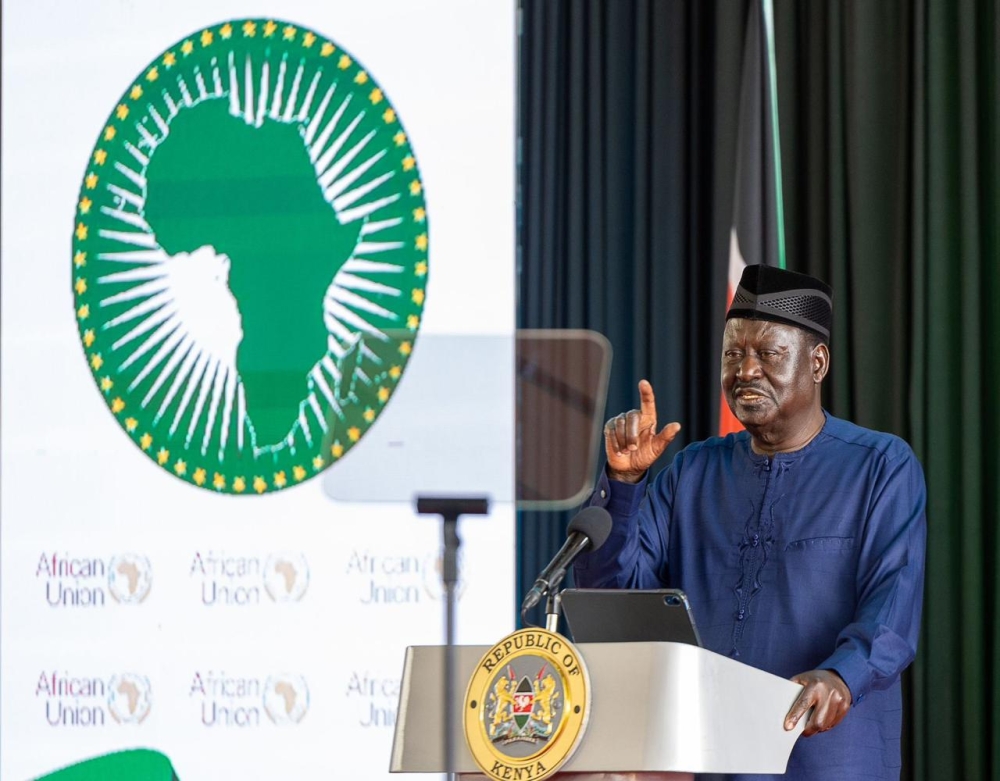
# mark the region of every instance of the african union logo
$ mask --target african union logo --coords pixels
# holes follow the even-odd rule
[[[151,707],[150,685],[148,679],[144,676],[132,673],[126,673],[113,676],[108,685],[108,704],[111,715],[117,722],[125,724],[139,724],[147,717]]]
[[[589,717],[590,697],[589,677],[582,658],[572,644],[562,636],[545,630],[532,628],[518,631],[500,641],[482,657],[469,684],[465,697],[464,726],[466,739],[475,761],[488,776],[495,779],[528,778],[537,781],[554,773],[570,758],[581,740]]]
[[[264,688],[264,704],[265,710],[272,722],[278,725],[293,725],[299,723],[305,715],[309,706],[309,691],[305,680],[302,676],[295,674],[283,674],[268,678]]]
[[[301,600],[309,584],[309,569],[305,558],[302,554],[288,553],[271,555],[265,563],[263,579],[266,591],[274,602],[293,602]]]
[[[123,604],[139,604],[147,597],[151,586],[152,576],[150,561],[145,557],[139,554],[127,553],[114,556],[111,560],[108,569],[109,590],[114,599]]]
[[[161,467],[186,482],[218,492],[263,494],[303,481],[342,457],[365,433],[391,398],[413,349],[423,307],[428,270],[428,230],[422,181],[409,138],[387,96],[364,67],[335,43],[299,26],[271,20],[239,20],[208,27],[171,46],[133,79],[108,118],[87,165],[75,218],[72,261],[76,316],[88,364],[110,410],[133,442]]]

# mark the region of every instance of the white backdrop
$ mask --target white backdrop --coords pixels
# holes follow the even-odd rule
[[[284,0],[280,5],[212,0],[159,3],[101,0],[85,3],[21,0],[3,3],[2,284],[0,340],[0,778],[26,779],[117,749],[145,746],[167,754],[182,781],[227,778],[386,778],[403,647],[441,642],[443,628],[437,566],[440,528],[432,518],[417,518],[408,502],[340,503],[330,500],[319,478],[274,495],[230,497],[195,488],[158,469],[123,434],[94,385],[77,333],[71,284],[71,235],[80,184],[94,141],[121,94],[149,61],[177,41],[224,20],[276,15],[328,36],[363,61],[399,111],[419,160],[431,223],[430,272],[421,336],[485,334],[514,338],[514,9],[509,3]],[[463,523],[464,563],[458,640],[487,644],[513,628],[513,507],[495,502],[491,518]],[[513,459],[513,365],[488,403],[507,430],[492,425],[481,449]],[[405,375],[389,409],[449,406],[450,399],[408,395]],[[295,691],[296,711],[288,718],[272,701],[282,680]],[[448,437],[484,436],[474,420],[456,419]],[[293,564],[289,594],[275,587],[278,560]],[[137,604],[120,578],[127,570],[139,578]],[[346,458],[363,458],[366,438]],[[127,693],[140,697],[128,709],[119,700]],[[119,724],[121,713],[145,714]]]

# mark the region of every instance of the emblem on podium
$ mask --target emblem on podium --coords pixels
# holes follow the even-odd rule
[[[539,781],[555,773],[572,755],[581,741],[588,721],[590,704],[590,681],[584,661],[576,648],[564,636],[538,628],[518,630],[502,639],[481,658],[470,681],[464,702],[464,733],[473,758],[487,776],[498,781]]]

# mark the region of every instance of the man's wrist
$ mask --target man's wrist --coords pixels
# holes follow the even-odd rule
[[[648,470],[637,473],[631,472],[621,472],[612,469],[608,465],[606,472],[609,480],[626,483],[634,485],[642,481],[646,475]]]

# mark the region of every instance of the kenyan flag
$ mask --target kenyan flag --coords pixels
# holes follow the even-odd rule
[[[785,268],[785,262],[775,66],[772,0],[755,0],[749,7],[744,45],[738,122],[733,222],[731,230],[728,275],[727,308],[731,303],[746,265],[765,264]],[[743,429],[722,397],[720,403],[719,436]]]

